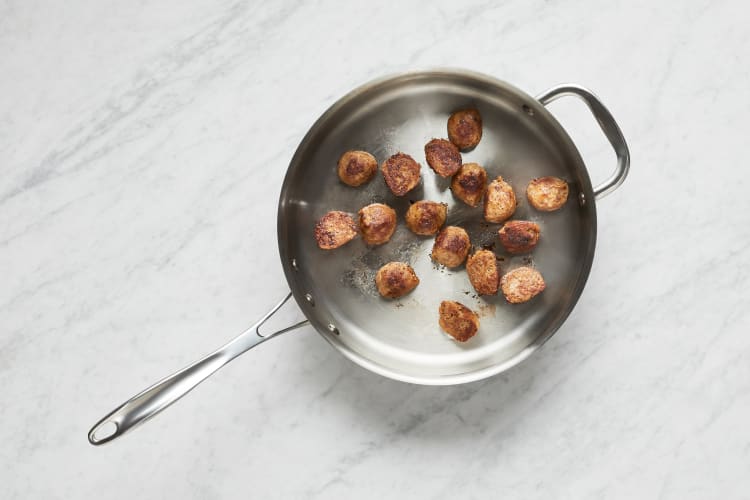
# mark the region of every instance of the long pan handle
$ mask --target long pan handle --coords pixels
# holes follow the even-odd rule
[[[623,182],[628,175],[630,164],[630,153],[624,137],[617,123],[612,115],[595,94],[583,87],[575,84],[563,84],[548,90],[537,97],[541,104],[545,105],[563,96],[574,96],[582,100],[588,107],[615,151],[617,159],[617,165],[613,174],[601,184],[594,188],[595,199],[600,199],[617,189]]]
[[[268,339],[308,324],[306,320],[263,336],[258,329],[289,300],[293,294],[289,294],[256,323],[227,344],[192,364],[158,382],[135,396],[104,417],[92,427],[88,434],[88,440],[93,445],[100,445],[118,438],[159,413],[177,401],[231,360]]]

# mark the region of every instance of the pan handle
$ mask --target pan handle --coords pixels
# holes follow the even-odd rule
[[[606,180],[594,188],[594,194],[597,201],[617,189],[628,175],[630,163],[630,153],[624,137],[617,123],[611,113],[591,91],[581,86],[574,84],[565,84],[554,87],[536,97],[545,106],[558,98],[566,96],[575,96],[582,100],[588,107],[615,151],[617,159],[617,166],[614,173]]]
[[[266,340],[308,324],[307,319],[269,334],[261,335],[259,328],[289,300],[292,294],[290,293],[256,323],[225,345],[200,360],[165,378],[135,396],[104,417],[92,427],[88,434],[88,439],[91,445],[100,445],[116,439],[147,420],[153,417],[174,403],[219,369],[233,359]]]

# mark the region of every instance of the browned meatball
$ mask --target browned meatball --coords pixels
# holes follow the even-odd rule
[[[385,160],[381,167],[382,174],[387,185],[394,195],[398,196],[402,196],[417,186],[420,180],[420,174],[421,166],[409,155],[402,153],[398,153]]]
[[[471,284],[479,295],[495,295],[498,291],[500,279],[500,271],[496,256],[491,250],[480,250],[468,257],[466,264],[466,268]]]
[[[468,109],[455,112],[449,117],[448,124],[448,134],[450,141],[463,151],[473,148],[480,142],[482,135],[482,119],[478,109]]]
[[[484,206],[484,217],[489,222],[498,223],[503,222],[512,216],[515,210],[517,204],[515,195],[511,186],[504,181],[502,177],[498,177],[489,184],[485,197]]]
[[[530,221],[522,221],[517,220],[513,221],[507,221],[498,232],[500,241],[504,248],[510,253],[515,254],[528,253],[537,245],[540,235],[540,228],[538,224]]]
[[[424,200],[413,203],[410,207],[405,216],[406,224],[411,231],[419,235],[430,235],[434,234],[442,227],[446,220],[447,214],[447,204]]]
[[[383,297],[390,298],[398,298],[408,293],[412,290],[419,284],[419,280],[413,269],[408,264],[400,262],[389,262],[380,268],[377,273],[375,279],[378,290]]]
[[[357,226],[354,220],[349,214],[339,211],[330,211],[323,216],[316,224],[314,232],[317,243],[320,248],[328,250],[337,248],[351,241],[357,234]]]
[[[359,224],[363,239],[368,245],[380,245],[389,241],[395,230],[397,221],[395,211],[387,205],[378,203],[374,203],[364,207],[359,210]]]
[[[535,269],[528,267],[520,267],[504,275],[501,280],[502,291],[508,303],[523,303],[528,301],[543,291],[546,286],[542,275]]]
[[[377,161],[374,156],[367,152],[363,151],[346,151],[340,158],[337,165],[338,175],[341,181],[346,184],[353,187],[359,186],[370,181],[377,172],[378,166]]]
[[[442,139],[433,139],[424,146],[427,163],[437,174],[444,178],[449,177],[455,174],[461,166],[462,162],[461,154],[456,146],[448,140]]]
[[[475,163],[462,164],[462,166],[453,178],[451,184],[451,189],[454,195],[469,206],[476,207],[482,199],[485,193],[487,182],[487,174],[484,168]]]
[[[529,184],[527,188],[527,197],[531,205],[538,210],[543,211],[554,211],[560,209],[567,201],[569,190],[567,182],[559,178],[550,176],[533,179]]]
[[[447,226],[436,237],[431,254],[431,258],[437,262],[447,267],[456,267],[462,264],[467,257],[470,247],[470,240],[466,231],[462,228],[454,226]]]
[[[459,302],[451,301],[442,301],[439,308],[439,324],[442,329],[457,341],[464,342],[470,339],[477,333],[480,324],[477,314]]]

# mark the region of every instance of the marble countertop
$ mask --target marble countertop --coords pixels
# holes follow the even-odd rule
[[[750,96],[748,8],[742,1],[626,2],[401,2],[390,8],[371,2],[247,3],[215,0],[144,2],[11,2],[0,3],[0,308],[0,495],[3,499],[256,498],[672,498],[747,498],[750,485],[750,190],[746,150]],[[86,443],[86,431],[99,417],[152,382],[213,349],[249,325],[287,291],[275,243],[275,206],[285,169],[298,142],[321,112],[352,87],[384,74],[438,66],[461,67],[494,75],[534,94],[570,80],[595,90],[619,121],[632,149],[632,173],[620,190],[600,202],[598,247],[590,279],[577,307],[555,337],[525,363],[498,377],[457,387],[425,387],[399,383],[368,372],[343,358],[309,327],[268,342],[228,366],[167,412],[112,445],[96,448]],[[613,153],[583,105],[572,100],[550,106],[578,145],[595,181],[604,179],[614,165]]]

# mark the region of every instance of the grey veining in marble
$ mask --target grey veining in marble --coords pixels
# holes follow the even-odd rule
[[[750,10],[740,1],[621,2],[514,0],[499,2],[273,2],[28,2],[0,1],[0,497],[4,499],[249,498],[662,498],[666,499],[747,498],[750,485],[750,191],[746,151],[750,108]],[[535,94],[561,82],[574,81],[594,89],[617,118],[632,148],[632,173],[622,188],[600,203],[598,248],[591,276],[577,308],[557,335],[526,363],[501,376],[463,386],[438,388],[406,385],[370,374],[342,358],[309,328],[279,337],[230,365],[165,414],[113,445],[95,449],[86,443],[87,428],[110,409],[150,383],[221,344],[253,321],[286,292],[275,243],[275,205],[285,168],[299,140],[323,110],[352,87],[385,73],[438,66],[459,66],[494,75]],[[615,159],[587,110],[573,100],[550,105],[579,146],[595,180],[607,177]]]

